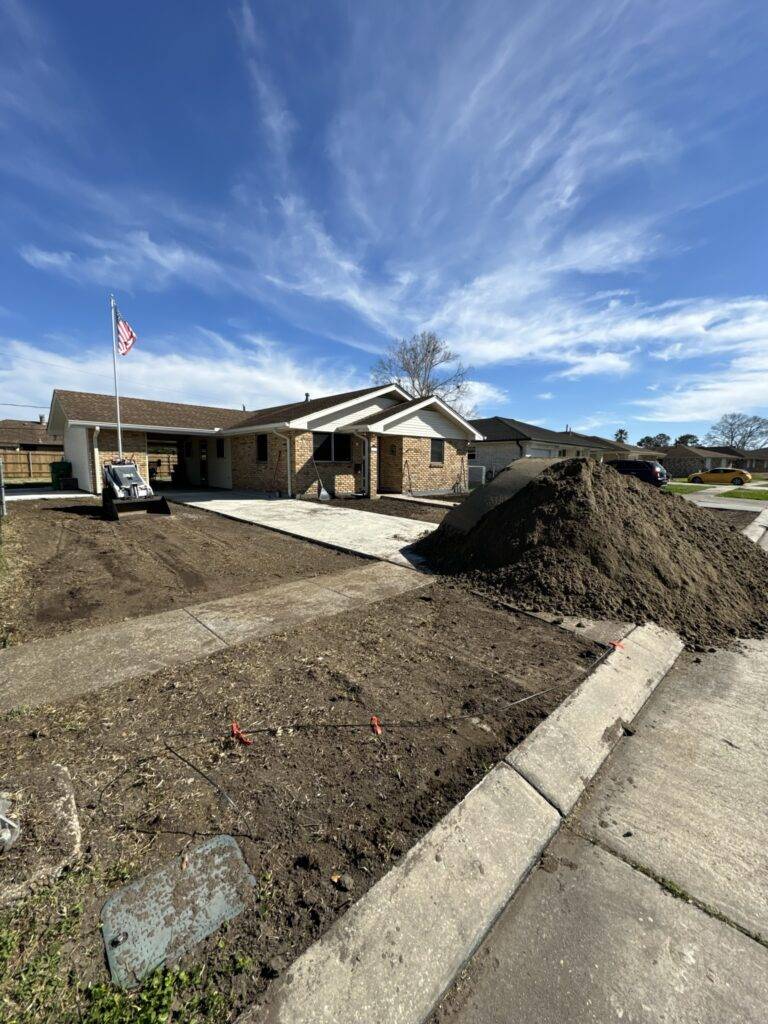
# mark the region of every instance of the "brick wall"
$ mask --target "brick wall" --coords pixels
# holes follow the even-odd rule
[[[233,436],[231,442],[232,485],[234,489],[242,489],[263,492],[278,492],[283,495],[287,494],[286,442],[275,434],[267,433],[267,462],[259,462],[256,458],[256,434]]]
[[[333,495],[353,494],[361,492],[364,487],[363,463],[364,459],[364,443],[361,438],[353,436],[351,442],[352,460],[348,462],[318,462],[316,468],[312,461],[313,443],[311,432],[295,433],[292,441],[294,474],[293,481],[294,494],[299,497],[315,497],[318,492],[318,472],[326,490]],[[359,467],[356,474],[355,465]]]
[[[107,462],[111,462],[119,458],[117,435],[117,430],[102,429],[97,436],[93,430],[88,431],[90,451],[94,452],[93,442],[95,437],[95,443],[98,450],[98,458],[94,457],[94,465],[95,479],[99,482],[97,487],[101,488],[103,466]],[[122,435],[123,449],[123,458],[135,461],[141,475],[147,483],[149,479],[147,449],[147,436],[145,432],[131,431],[123,431]]]
[[[401,493],[403,489],[403,437],[381,436],[379,440],[379,467],[378,484],[380,492]]]
[[[430,460],[430,439],[423,437],[403,437],[403,488],[404,492],[425,493],[443,491],[449,491],[458,483],[462,488],[466,488],[467,480],[467,452],[468,442],[445,439],[444,445],[444,462],[440,465],[431,465]],[[385,445],[388,439],[384,439]]]

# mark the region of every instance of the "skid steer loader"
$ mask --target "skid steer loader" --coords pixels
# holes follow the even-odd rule
[[[102,510],[104,518],[118,521],[123,514],[138,512],[167,515],[172,514],[165,496],[155,495],[151,487],[143,479],[134,461],[124,459],[105,464],[103,469]]]

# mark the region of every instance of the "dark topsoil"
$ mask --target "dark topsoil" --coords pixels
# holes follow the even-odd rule
[[[599,463],[575,458],[551,467],[522,490],[484,515],[466,535],[450,530],[447,522],[415,546],[436,567],[480,589],[502,594],[518,607],[640,622],[650,620],[679,633],[690,646],[721,645],[739,637],[762,637],[768,633],[768,556],[721,519],[676,495],[665,494]]]
[[[101,503],[80,500],[69,504],[50,501],[12,503],[2,531],[6,574],[0,573],[0,646],[56,634],[63,631],[163,611],[200,601],[259,589],[295,579],[342,571],[363,564],[359,558],[204,511],[172,504],[172,516],[132,515],[117,523],[101,519]]]
[[[438,523],[442,522],[449,509],[443,507],[389,499],[383,497],[378,499],[360,498],[351,497],[347,498],[337,497],[321,504],[361,511],[371,512],[383,515],[394,516],[427,522]]]
[[[708,509],[708,511],[721,521],[731,526],[732,529],[740,532],[754,520],[759,513],[752,511],[744,511],[732,509]]]
[[[53,708],[6,716],[0,723],[0,749],[6,752],[7,773],[22,777],[39,761],[62,763],[71,770],[83,831],[85,868],[61,880],[39,900],[0,914],[0,932],[11,936],[5,974],[0,969],[0,1001],[31,997],[19,978],[34,977],[40,956],[50,954],[50,931],[66,912],[71,924],[56,965],[59,986],[50,1006],[32,1006],[36,1023],[74,1019],[73,1007],[89,1005],[84,986],[107,980],[98,926],[99,910],[110,890],[163,864],[209,834],[234,834],[257,880],[251,904],[239,918],[196,948],[187,963],[205,965],[196,991],[219,989],[230,1020],[387,870],[575,687],[602,652],[599,647],[553,626],[501,608],[465,592],[435,585],[431,589],[312,624],[287,634],[217,654],[182,670],[170,670]],[[166,743],[213,779],[237,806],[238,812],[195,770],[168,749]],[[241,745],[228,736],[233,717],[249,732],[252,746]],[[380,716],[383,734],[374,736],[369,719]]]

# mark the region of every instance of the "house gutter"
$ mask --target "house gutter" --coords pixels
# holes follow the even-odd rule
[[[291,478],[291,440],[290,435],[284,434],[277,430],[270,431],[286,442],[287,479],[287,494],[288,498],[293,497],[292,493]]]
[[[352,435],[362,440],[364,444],[364,484],[367,497],[371,497],[370,464],[370,434],[362,434],[353,430]]]
[[[93,450],[94,459],[93,464],[95,478],[94,483],[94,490],[97,495],[102,494],[102,476],[99,464],[100,461],[99,454],[98,440],[101,427],[97,425],[94,429]]]

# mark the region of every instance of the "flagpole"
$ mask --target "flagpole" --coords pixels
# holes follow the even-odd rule
[[[114,384],[116,406],[117,434],[118,440],[118,455],[120,460],[123,459],[122,436],[118,383],[117,362],[117,310],[116,301],[114,295],[110,295],[110,300],[112,324],[112,345]]]

